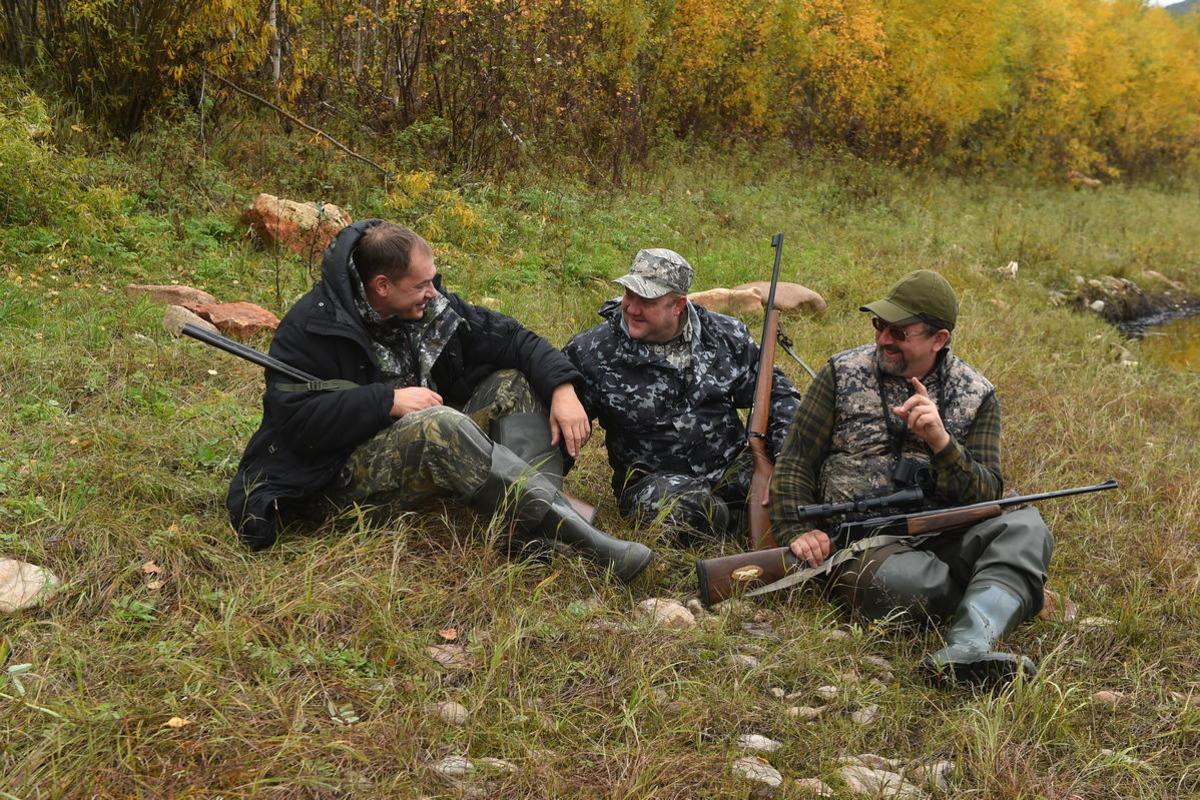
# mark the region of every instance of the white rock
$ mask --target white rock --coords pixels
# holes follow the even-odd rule
[[[754,656],[739,653],[727,656],[727,662],[732,666],[744,669],[752,669],[758,666],[760,660]]]
[[[786,712],[788,716],[804,721],[816,719],[823,715],[829,706],[820,706],[816,707],[804,706],[794,706],[789,708]]]
[[[7,613],[38,605],[57,587],[59,582],[56,576],[47,569],[14,559],[0,559],[0,613]]]
[[[837,686],[831,685],[825,685],[815,689],[815,694],[824,700],[831,701],[837,698],[840,694],[840,690]]]
[[[460,726],[465,724],[469,715],[468,709],[464,706],[456,702],[450,701],[436,703],[433,708],[438,717],[448,724],[453,725]]]
[[[1091,695],[1090,699],[1093,704],[1107,706],[1112,708],[1116,708],[1124,704],[1127,699],[1127,695],[1121,691],[1104,690],[1095,692]]]
[[[839,771],[840,776],[852,794],[877,800],[925,800],[929,796],[923,790],[907,781],[900,775],[894,772],[861,766],[844,766]]]
[[[783,743],[758,734],[745,734],[738,737],[737,742],[738,747],[745,750],[769,752],[775,752],[783,746]]]
[[[870,704],[863,707],[851,714],[851,718],[856,724],[863,725],[870,725],[875,719],[877,715],[879,707],[877,704]]]
[[[475,760],[475,766],[481,769],[485,769],[513,773],[517,772],[517,766],[503,759],[486,757]]]
[[[890,662],[886,659],[882,657],[873,655],[867,655],[862,657],[862,662],[870,665],[881,671],[890,673],[893,668]]]
[[[1089,305],[1090,309],[1097,313],[1101,313],[1104,309],[1106,305],[1104,300],[1095,300]]]
[[[676,600],[664,598],[650,598],[640,602],[638,607],[642,616],[661,626],[679,628],[686,628],[695,625],[695,616],[683,605]]]
[[[442,776],[448,778],[459,778],[475,771],[475,765],[465,757],[460,755],[451,755],[444,758],[432,766],[433,771]]]
[[[769,692],[774,698],[779,699],[783,699],[787,696],[785,690],[780,687],[770,687]]]
[[[1079,621],[1080,627],[1095,628],[1110,627],[1116,625],[1116,621],[1110,618],[1102,616],[1089,616]]]
[[[795,783],[797,791],[804,795],[823,798],[833,797],[834,791],[830,786],[818,778],[797,779]]]
[[[906,778],[930,790],[941,793],[948,793],[950,789],[950,778],[955,770],[955,764],[948,760],[938,760],[931,762],[914,762],[903,773]]]
[[[781,773],[760,757],[748,756],[733,761],[732,770],[735,776],[760,783],[773,788],[777,788],[783,784],[783,778]]]

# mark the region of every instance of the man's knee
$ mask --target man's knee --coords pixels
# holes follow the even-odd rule
[[[931,553],[919,550],[906,550],[889,555],[871,570],[870,565],[849,580],[843,580],[840,595],[858,612],[870,619],[886,618],[899,611],[905,616],[919,621],[943,619],[951,615],[961,596],[961,590],[953,579],[949,566]]]
[[[439,406],[418,411],[406,416],[403,420],[416,428],[408,433],[421,440],[426,449],[433,448],[443,449],[453,452],[465,452],[477,454],[490,454],[492,446],[491,441],[471,418],[463,413],[447,406]]]

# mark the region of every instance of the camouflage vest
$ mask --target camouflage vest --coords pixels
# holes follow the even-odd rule
[[[836,415],[830,450],[821,469],[819,489],[822,502],[841,502],[866,495],[885,493],[893,489],[891,477],[901,455],[923,465],[930,463],[931,451],[889,410],[912,396],[911,388],[905,379],[878,373],[876,366],[874,345],[866,345],[832,356],[829,362],[834,374]],[[947,350],[936,368],[922,381],[937,404],[947,431],[959,442],[964,439],[982,403],[994,389],[988,380]]]

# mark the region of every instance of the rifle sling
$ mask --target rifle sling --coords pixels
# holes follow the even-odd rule
[[[863,538],[837,551],[828,559],[818,566],[793,571],[773,583],[745,592],[745,597],[755,597],[798,586],[820,575],[827,575],[836,566],[867,550],[895,543],[902,543],[913,546],[921,542],[945,533],[945,529],[934,532],[917,535],[907,534],[880,535]]]
[[[278,391],[286,393],[302,393],[322,391],[341,391],[356,388],[360,385],[348,380],[334,379],[332,380],[322,380],[300,383],[278,384],[274,387]]]

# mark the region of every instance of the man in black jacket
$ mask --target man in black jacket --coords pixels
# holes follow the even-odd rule
[[[282,374],[268,370],[262,424],[249,442],[229,491],[227,506],[241,539],[255,550],[273,544],[281,521],[316,510],[330,512],[359,502],[401,509],[416,508],[438,497],[457,496],[484,514],[506,507],[514,516],[521,544],[548,537],[575,547],[625,580],[632,580],[652,558],[648,547],[604,535],[577,514],[561,493],[561,445],[573,457],[591,432],[572,383],[581,377],[559,350],[512,319],[443,291],[429,244],[408,229],[378,220],[365,220],[341,230],[324,255],[321,281],[285,315],[269,349],[273,357],[322,379],[313,384],[295,384]]]

